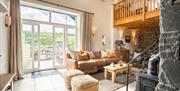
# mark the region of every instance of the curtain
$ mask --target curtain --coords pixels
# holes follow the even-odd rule
[[[11,0],[10,3],[10,10],[11,20],[12,24],[11,22],[10,33],[10,52],[9,57],[10,55],[9,60],[9,69],[10,73],[14,73],[16,74],[15,79],[16,80],[23,78],[22,75],[23,77],[23,71],[22,56],[22,51],[21,36],[21,30],[20,23],[21,25],[20,20],[21,22],[20,13],[20,0]]]
[[[92,19],[93,15],[89,13],[86,13],[85,11],[84,16],[83,28],[82,35],[82,50],[89,51],[91,50],[91,44],[92,46],[91,41],[91,35],[92,23]]]

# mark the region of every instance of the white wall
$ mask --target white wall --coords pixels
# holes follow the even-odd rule
[[[103,48],[112,48],[114,45],[113,41],[117,35],[116,31],[114,31],[112,21],[112,6],[113,0],[105,0],[105,2],[102,2],[102,0],[47,0],[49,3],[49,1],[55,3],[70,7],[86,11],[94,13],[94,19],[93,17],[94,22],[93,26],[96,27],[97,31],[95,35],[92,39],[92,44],[93,50],[99,50]],[[102,39],[102,35],[104,35],[106,38],[106,46],[102,46],[102,42],[101,44]],[[36,3],[39,3],[39,2],[35,0],[23,0],[26,1],[32,2]],[[43,5],[47,5],[49,4],[45,4]],[[44,4],[42,3],[40,3],[40,4]]]
[[[8,48],[9,46],[8,44],[9,40],[8,42],[9,38],[9,31],[5,26],[5,20],[4,22],[5,19],[4,18],[5,14],[0,14],[0,53],[2,56],[0,59],[0,74],[8,73]],[[9,0],[2,0],[8,7]]]

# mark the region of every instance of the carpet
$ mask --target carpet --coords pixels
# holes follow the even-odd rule
[[[113,83],[111,79],[111,77],[107,79],[104,79],[104,73],[102,72],[98,72],[100,73],[92,74],[91,75],[91,76],[97,79],[98,81],[99,79],[99,91],[115,91],[120,88],[124,87],[126,84],[126,74],[117,74],[116,81],[116,83]],[[129,75],[129,83],[131,83],[135,81],[135,75],[131,75],[130,77]]]

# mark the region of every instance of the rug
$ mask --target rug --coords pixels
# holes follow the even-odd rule
[[[113,83],[111,79],[111,77],[107,79],[104,79],[104,73],[103,72],[99,72],[95,74],[90,75],[93,77],[97,79],[98,81],[99,79],[99,91],[116,91],[116,90],[125,86],[126,86],[126,74],[117,74],[116,81],[116,83]],[[131,83],[135,81],[135,75],[131,75],[130,77],[129,75],[129,83]]]
[[[46,71],[42,71],[36,72],[32,72],[31,77],[32,79],[42,77],[54,75],[60,74],[61,73],[57,70],[48,70]]]
[[[104,72],[100,71],[101,72],[98,72],[94,74],[90,74],[91,76],[98,80],[99,80],[99,91],[116,91],[116,90],[125,86],[126,86],[126,74],[117,74],[116,79],[116,83],[113,83],[111,79],[111,77],[107,79],[104,79]],[[59,70],[50,70],[46,71],[34,72],[32,73],[31,78],[37,78],[46,76],[55,75],[60,75],[60,77],[62,77],[64,72],[68,70],[64,69],[61,69]],[[135,81],[135,75],[131,75],[130,77],[129,75],[129,83],[131,83]]]

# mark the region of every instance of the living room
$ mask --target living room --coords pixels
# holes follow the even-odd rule
[[[0,91],[81,91],[160,91],[178,91],[180,86],[180,82],[178,69],[180,68],[179,38],[180,34],[179,32],[180,28],[178,24],[180,23],[179,11],[180,4],[180,0],[108,0],[0,0],[0,26]]]

